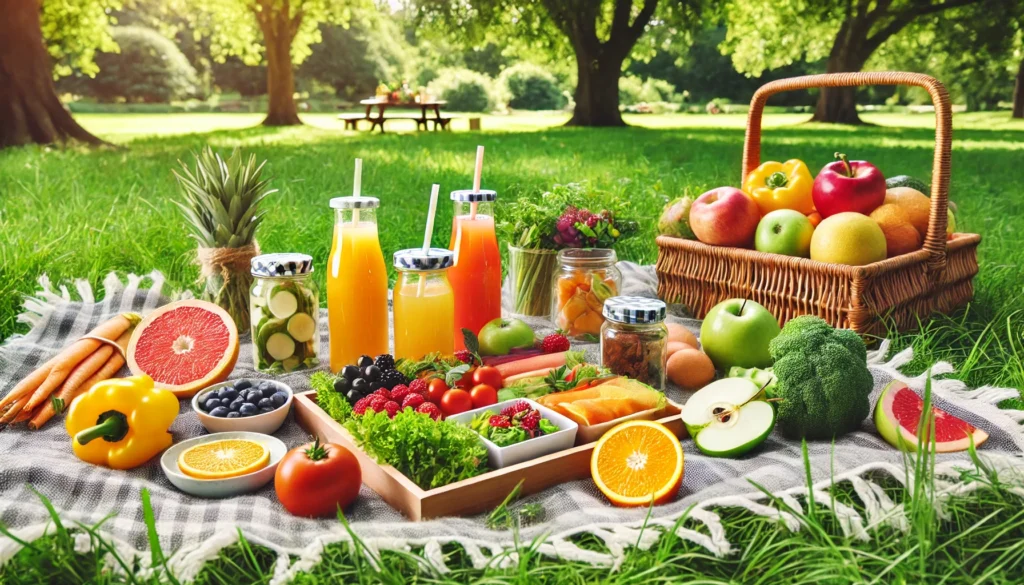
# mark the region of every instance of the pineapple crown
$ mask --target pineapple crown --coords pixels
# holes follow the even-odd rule
[[[245,161],[239,149],[235,148],[226,160],[208,146],[194,154],[196,168],[192,169],[179,159],[182,171],[172,170],[182,190],[184,202],[175,202],[190,225],[192,235],[203,248],[236,248],[251,244],[256,230],[263,217],[259,204],[268,195],[275,193],[277,189],[268,189],[269,179],[260,179],[266,160],[257,165],[255,155],[251,154]]]

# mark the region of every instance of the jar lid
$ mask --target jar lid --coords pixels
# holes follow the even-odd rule
[[[259,277],[282,277],[308,274],[313,272],[312,257],[306,254],[296,253],[274,253],[255,256],[251,261],[251,275]]]
[[[363,196],[346,196],[342,197],[335,197],[330,200],[330,207],[334,209],[367,209],[379,207],[380,203],[378,198]]]
[[[496,191],[490,190],[483,190],[475,191],[470,188],[465,190],[457,190],[451,192],[450,197],[451,201],[464,202],[492,202],[496,200]]]
[[[424,253],[422,248],[414,248],[395,252],[393,258],[394,267],[401,270],[428,271],[445,269],[453,266],[454,252],[443,248],[430,248],[428,252]]]
[[[658,323],[664,321],[667,311],[666,304],[661,300],[647,297],[627,296],[617,296],[609,298],[604,302],[603,315],[608,320],[621,323],[634,324]]]

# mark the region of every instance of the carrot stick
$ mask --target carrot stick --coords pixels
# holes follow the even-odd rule
[[[113,347],[106,345],[98,350],[89,359],[98,355],[105,350],[108,357],[101,367],[89,377],[76,386],[71,386],[66,381],[56,397],[63,402],[65,408],[70,405],[73,400],[99,382],[113,377],[121,368],[126,363],[121,354],[113,351]],[[51,400],[42,406],[38,413],[34,414],[28,425],[29,429],[36,430],[40,428],[57,413]],[[126,349],[134,327],[125,331],[117,341],[122,350]],[[69,380],[77,374],[73,373]]]
[[[528,372],[534,372],[546,368],[555,368],[566,364],[566,352],[560,352],[558,353],[546,354],[495,366],[494,366],[504,378]]]
[[[33,410],[47,399],[67,378],[72,370],[99,348],[103,342],[92,339],[83,338],[75,342],[58,355],[50,373],[33,393],[26,407]],[[131,313],[118,315],[99,325],[88,334],[92,336],[113,340],[118,338],[127,330],[139,321],[138,315]]]
[[[22,380],[2,399],[0,399],[0,410],[19,399],[26,394],[34,391],[45,379],[49,374],[56,359],[55,356],[35,370]]]
[[[22,411],[29,400],[30,396],[25,396],[10,405],[0,418],[0,424],[6,424],[11,422]]]

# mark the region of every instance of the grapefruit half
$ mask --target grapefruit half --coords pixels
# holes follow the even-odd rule
[[[239,343],[237,327],[228,313],[215,304],[199,300],[184,300],[162,306],[145,317],[136,328],[130,340],[127,353],[128,366],[135,375],[149,375],[156,386],[169,390],[180,398],[190,397],[203,388],[227,379],[238,359]]]
[[[912,452],[917,451],[918,442],[917,433],[923,410],[923,400],[903,383],[898,381],[893,381],[886,386],[876,406],[875,413],[875,421],[877,429],[884,439],[896,448]],[[936,452],[952,452],[968,450],[972,436],[975,447],[982,445],[988,438],[988,434],[963,420],[936,407],[932,407],[935,425]]]

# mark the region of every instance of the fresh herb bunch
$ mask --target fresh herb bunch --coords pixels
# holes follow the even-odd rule
[[[478,436],[468,428],[454,423],[433,420],[430,416],[405,409],[391,418],[384,412],[367,412],[362,416],[351,417],[345,424],[346,429],[352,434],[358,446],[380,463],[390,464],[423,489],[428,490],[479,475],[487,471],[487,453]]]
[[[415,379],[425,372],[432,372],[444,375],[448,373],[451,369],[465,365],[463,362],[451,355],[444,355],[438,352],[429,354],[418,360],[413,360],[406,358],[399,359],[396,363],[395,368],[408,379]]]
[[[629,204],[620,198],[590,189],[583,183],[556,185],[537,199],[522,197],[505,207],[502,214],[505,219],[499,225],[503,238],[518,248],[556,250],[565,248],[598,247],[608,248],[638,232],[637,222],[621,219]]]

